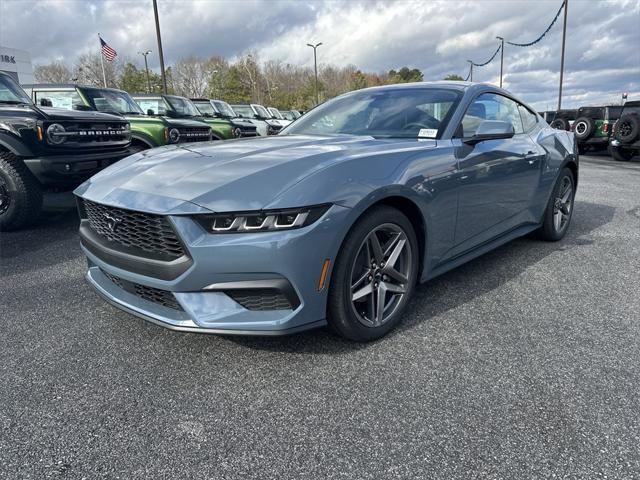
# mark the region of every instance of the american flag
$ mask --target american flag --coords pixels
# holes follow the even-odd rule
[[[107,61],[113,61],[117,55],[117,52],[111,47],[100,37],[99,36],[101,46],[101,50],[102,54]]]

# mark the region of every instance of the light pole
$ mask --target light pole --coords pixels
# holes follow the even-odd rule
[[[500,88],[502,88],[503,84],[503,71],[504,51],[504,38],[499,36],[495,37],[501,41],[501,54],[500,75]]]
[[[161,76],[163,89],[163,93],[167,95],[167,86],[165,72],[163,53],[162,46],[160,30],[159,18],[158,13],[157,0],[153,0],[153,5],[158,46],[161,72]]]
[[[470,82],[473,82],[473,61],[471,60],[467,60],[468,63],[469,61],[470,67]]]
[[[313,48],[314,54],[314,61],[315,81],[316,104],[316,105],[319,104],[319,97],[318,82],[317,61],[317,48],[322,45],[322,42],[321,42],[314,45],[312,44],[308,44],[306,45],[312,48]]]
[[[562,93],[563,81],[564,63],[565,55],[565,50],[566,32],[567,22],[568,0],[564,0],[564,15],[563,28],[562,45],[561,58],[560,77],[559,90],[558,107],[558,111],[561,110]]]
[[[137,52],[140,54],[144,57],[145,68],[146,72],[147,86],[147,93],[151,93],[151,88],[149,72],[147,59],[147,55],[151,53],[151,50],[148,50],[144,52]]]

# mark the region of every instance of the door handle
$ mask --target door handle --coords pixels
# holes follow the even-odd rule
[[[529,165],[533,165],[536,161],[536,159],[537,155],[535,151],[528,151],[524,156],[524,157],[528,162]]]

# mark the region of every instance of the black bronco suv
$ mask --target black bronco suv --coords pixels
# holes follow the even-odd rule
[[[624,104],[619,120],[614,124],[609,150],[614,160],[621,161],[630,161],[634,155],[640,154],[640,101],[629,101]]]
[[[98,112],[70,111],[36,106],[11,76],[0,72],[0,231],[16,229],[33,222],[41,211],[43,190],[50,188],[61,189],[72,189],[98,171],[128,155],[131,136],[129,123],[122,117]]]

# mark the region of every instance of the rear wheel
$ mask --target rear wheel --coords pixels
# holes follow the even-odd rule
[[[613,159],[617,161],[629,161],[633,158],[634,154],[634,150],[617,147],[611,147],[610,152]]]
[[[416,282],[418,266],[418,246],[416,236],[410,221],[399,210],[385,206],[379,206],[366,213],[354,226],[345,240],[336,260],[332,276],[328,301],[328,319],[330,327],[337,333],[349,339],[357,341],[369,341],[377,339],[385,335],[397,325],[412,293]]]
[[[40,212],[42,204],[42,192],[40,184],[19,157],[9,152],[0,152],[0,231],[6,231],[18,229],[34,222],[37,218]]]
[[[574,204],[575,192],[575,180],[572,171],[568,168],[564,168],[558,178],[555,185],[544,214],[543,223],[537,233],[540,238],[547,241],[559,241],[564,237],[568,229],[572,216]]]
[[[565,130],[569,130],[570,124],[569,126],[569,122],[566,119],[562,118],[557,118],[549,125],[553,128],[556,129]]]

